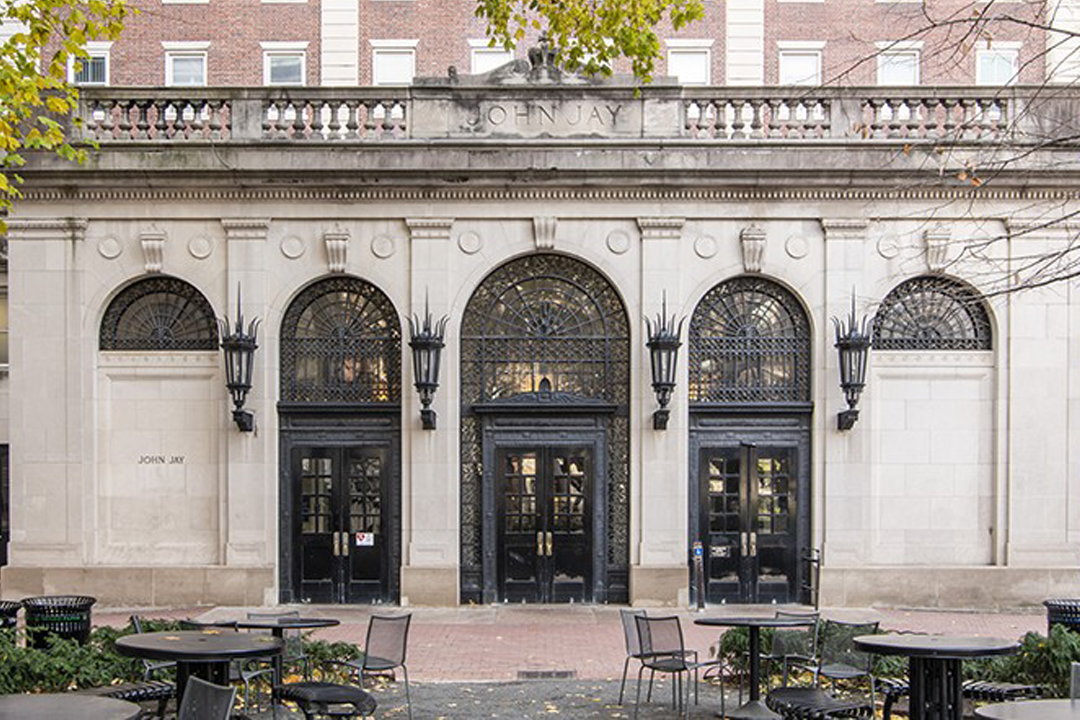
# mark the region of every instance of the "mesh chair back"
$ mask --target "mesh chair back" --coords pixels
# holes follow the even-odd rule
[[[177,716],[178,720],[228,720],[234,704],[236,689],[231,687],[224,687],[213,684],[196,677],[190,677],[187,682],[182,702]]]
[[[296,629],[284,630],[282,635],[285,645],[283,659],[287,661],[305,658],[303,648],[302,629]],[[298,619],[302,616],[298,610],[275,613],[247,612],[247,619],[258,621],[272,621],[280,619]],[[254,631],[269,634],[271,631]]]
[[[637,617],[642,617],[646,616],[646,610],[632,610],[620,609],[620,613],[627,655],[631,657],[636,657],[641,655],[641,648],[636,620]]]
[[[226,631],[237,631],[238,629],[235,622],[205,623],[189,619],[183,619],[179,621],[181,630],[193,631],[208,630],[208,629]]]
[[[869,673],[872,666],[872,654],[854,649],[853,638],[860,635],[877,634],[879,627],[879,622],[863,623],[849,623],[829,619],[825,621],[821,633],[821,666],[844,665]]]
[[[817,612],[778,611],[774,614],[776,618],[792,618],[812,620],[813,624],[807,628],[789,629],[778,629],[773,632],[770,651],[770,656],[778,658],[787,656],[791,657],[816,658],[819,617]]]
[[[679,618],[675,616],[667,617],[651,617],[642,615],[635,617],[643,657],[647,658],[651,656],[682,656],[684,652],[684,645]]]
[[[370,616],[364,652],[364,669],[383,670],[400,666],[405,663],[408,631],[411,620],[411,613],[397,616]]]

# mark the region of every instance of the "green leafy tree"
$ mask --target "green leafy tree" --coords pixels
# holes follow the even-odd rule
[[[676,31],[704,15],[703,0],[477,0],[476,15],[488,23],[488,34],[492,41],[510,49],[523,40],[530,29],[544,31],[559,53],[559,59],[569,67],[581,69],[585,73],[610,75],[613,62],[622,56],[630,61],[634,75],[645,83],[650,80],[660,49],[657,27],[667,23]]]
[[[124,0],[0,0],[0,38],[5,38],[0,46],[0,215],[6,214],[20,194],[18,187],[21,182],[17,169],[24,164],[25,151],[47,151],[76,162],[85,161],[86,150],[73,144],[66,131],[69,117],[78,97],[78,90],[67,81],[69,59],[78,66],[79,58],[87,58],[86,43],[95,40],[114,40],[119,36],[125,19],[131,11]],[[0,233],[6,229],[0,218]]]

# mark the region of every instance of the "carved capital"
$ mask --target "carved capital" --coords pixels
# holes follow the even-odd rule
[[[556,217],[533,217],[534,237],[534,241],[537,250],[549,250],[554,249],[558,220]]]
[[[740,241],[744,271],[748,273],[761,273],[762,262],[766,241],[766,234],[764,229],[754,223],[740,231]]]
[[[641,217],[636,220],[643,240],[680,240],[682,236],[682,231],[685,224],[685,218],[677,217]]]
[[[144,265],[146,273],[158,273],[162,271],[163,266],[164,248],[166,240],[166,232],[152,225],[140,233],[139,238],[144,257]]]
[[[342,273],[346,271],[348,260],[348,253],[351,234],[339,224],[335,223],[333,227],[322,234],[327,251],[328,270],[333,273]]]
[[[409,229],[411,240],[450,240],[452,226],[454,222],[454,218],[408,218],[404,220]]]
[[[946,226],[940,225],[924,231],[923,236],[925,246],[927,267],[930,272],[938,273],[943,271],[946,267],[948,246],[951,236],[951,230]]]
[[[826,241],[865,240],[867,236],[867,231],[870,224],[868,220],[859,218],[824,218],[820,220]]]
[[[239,219],[224,219],[220,221],[225,231],[228,241],[258,240],[266,241],[271,222],[270,218],[241,218]]]

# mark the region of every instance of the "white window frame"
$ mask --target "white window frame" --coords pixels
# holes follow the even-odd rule
[[[104,58],[104,72],[105,78],[104,82],[98,83],[91,82],[78,84],[82,86],[109,86],[111,79],[111,48],[114,42],[108,41],[86,42],[85,48],[88,58],[76,58],[72,56],[68,56],[67,72],[68,82],[74,86],[76,80],[75,65],[77,60],[81,61],[91,58]]]
[[[712,50],[715,41],[711,39],[665,39],[664,42],[667,47],[666,60],[666,74],[674,76],[671,70],[673,56],[682,55],[703,55],[705,62],[705,82],[684,82],[680,80],[680,84],[688,86],[707,86],[712,84],[712,67],[713,63]]]
[[[192,5],[204,5],[209,4],[209,0],[161,0],[162,4]]]
[[[369,40],[372,50],[371,76],[372,85],[393,86],[401,87],[410,85],[416,76],[416,49],[420,39],[381,39],[379,40]],[[408,53],[411,58],[411,77],[408,82],[396,83],[379,83],[376,71],[379,56],[383,54],[401,54]]]
[[[826,43],[822,41],[777,41],[778,50],[777,59],[777,84],[783,84],[780,78],[782,70],[783,59],[787,57],[791,58],[798,57],[811,57],[815,59],[817,67],[816,76],[812,81],[803,81],[795,83],[787,83],[802,86],[820,86],[823,82],[824,71],[823,64],[823,53]]]
[[[994,42],[984,44],[976,49],[975,58],[975,84],[982,86],[1005,86],[1017,84],[1020,67],[1019,57],[1022,43],[1018,42]],[[1005,83],[991,82],[982,75],[982,60],[984,56],[991,55],[1012,55],[1013,74]]]
[[[468,43],[470,47],[470,74],[476,75],[490,72],[493,68],[486,70],[479,70],[477,67],[477,58],[484,55],[499,55],[505,57],[505,62],[499,65],[512,61],[517,58],[512,50],[506,50],[502,45],[489,46],[489,39],[469,39]]]
[[[210,45],[210,41],[200,41],[196,42],[182,41],[175,42],[163,41],[162,45],[165,52],[165,85],[171,87],[175,86],[173,80],[173,60],[182,57],[200,57],[203,62],[203,76],[201,85],[186,85],[182,87],[205,87],[208,83],[208,49]]]
[[[267,86],[306,86],[307,72],[306,54],[310,42],[289,42],[268,41],[260,43],[263,54],[263,84]],[[300,83],[274,83],[271,79],[271,60],[275,57],[300,57]]]
[[[915,56],[915,78],[914,85],[919,85],[921,81],[921,65],[923,41],[885,41],[877,43],[878,53],[877,59],[876,82],[878,86],[883,86],[881,78],[882,71],[886,58],[904,55]]]

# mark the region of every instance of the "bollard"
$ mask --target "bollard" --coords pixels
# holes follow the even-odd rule
[[[692,546],[695,589],[696,587],[697,610],[702,611],[705,607],[705,590],[703,560],[703,544],[699,541],[695,541]]]

